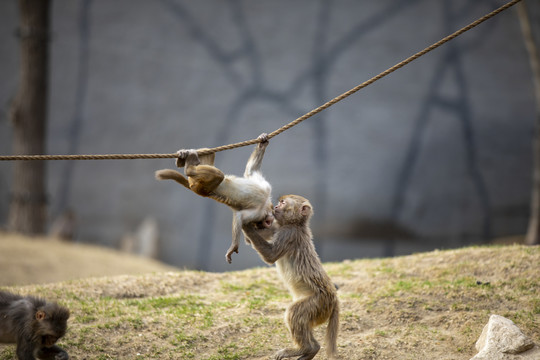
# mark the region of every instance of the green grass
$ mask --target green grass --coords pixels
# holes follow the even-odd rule
[[[338,284],[341,304],[341,330],[338,340],[339,353],[342,359],[468,359],[475,354],[474,344],[491,314],[496,313],[512,320],[528,335],[538,342],[540,335],[540,283],[538,272],[540,249],[515,246],[500,247],[477,247],[451,251],[441,251],[391,259],[360,260],[325,265],[334,282]],[[284,311],[292,299],[272,267],[222,274],[185,271],[172,273],[90,279],[45,285],[5,288],[12,291],[35,294],[58,301],[70,309],[69,331],[59,344],[67,350],[73,359],[266,359],[281,348],[293,345],[283,321]],[[0,360],[14,359],[14,346],[0,345]],[[324,358],[324,326],[316,330],[315,336],[323,346],[317,360]]]

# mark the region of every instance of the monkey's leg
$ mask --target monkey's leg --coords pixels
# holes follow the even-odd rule
[[[312,326],[313,322],[312,316],[316,316],[319,311],[317,304],[316,297],[312,296],[295,301],[287,310],[285,316],[293,341],[300,347],[296,349],[290,348],[282,349],[274,355],[277,360],[291,357],[300,356],[297,360],[309,360],[313,359],[321,347],[313,336]]]
[[[215,153],[211,153],[211,154],[199,156],[200,164],[203,165],[214,165],[215,157]],[[207,148],[203,148],[201,149],[197,149],[200,150],[207,150]]]
[[[16,349],[17,359],[22,360],[35,360],[34,353],[35,347],[31,339],[19,334],[17,337],[17,345]]]
[[[43,347],[36,351],[36,357],[40,359],[47,360],[68,360],[69,356],[66,351],[65,351],[61,348],[55,345],[54,346],[47,348],[48,347]]]
[[[223,180],[225,175],[222,171],[211,165],[199,165],[200,161],[197,155],[196,151],[190,151],[186,159],[185,173],[188,177],[190,189],[201,196],[209,196]]]
[[[196,193],[202,196],[209,196],[219,185],[223,180],[225,176],[223,172],[215,167],[208,165],[200,165],[196,166],[186,166],[186,175],[188,175],[188,181],[190,185],[190,189]]]

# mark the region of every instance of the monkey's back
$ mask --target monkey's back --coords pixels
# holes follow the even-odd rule
[[[18,328],[19,324],[24,324],[28,315],[27,309],[33,308],[33,303],[39,300],[32,297],[25,297],[15,294],[3,291],[0,291],[0,321],[4,323],[0,327],[0,343],[15,343],[17,340],[16,334],[13,330]]]
[[[14,301],[22,298],[22,296],[3,291],[0,291],[0,312],[4,310],[11,303]]]

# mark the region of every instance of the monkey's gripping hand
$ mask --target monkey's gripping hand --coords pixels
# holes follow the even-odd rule
[[[257,139],[259,142],[259,147],[264,148],[265,148],[268,146],[269,142],[268,134],[267,133],[263,133],[259,135]]]
[[[198,158],[197,150],[193,149],[185,150],[187,149],[181,149],[177,151],[177,152],[176,166],[179,168],[184,167],[186,163],[186,161],[190,156],[190,163],[194,165],[196,165],[200,163],[200,162]]]

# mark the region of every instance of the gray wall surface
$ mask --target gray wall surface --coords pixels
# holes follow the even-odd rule
[[[48,146],[48,154],[93,153],[171,153],[181,148],[212,147],[257,137],[261,132],[270,132],[384,70],[504,3],[498,0],[269,1],[105,0],[54,0],[52,9],[51,70]],[[316,211],[313,226],[318,250],[325,261],[396,254],[482,242],[494,237],[526,232],[531,181],[532,144],[535,115],[532,76],[515,9],[511,9],[316,116],[272,139],[263,163],[263,171],[273,187],[275,200],[280,194],[295,193],[309,197]],[[77,240],[116,247],[124,233],[132,231],[149,215],[158,221],[161,239],[159,258],[174,265],[220,271],[262,265],[254,251],[243,244],[230,266],[223,259],[230,240],[231,211],[223,205],[194,195],[173,182],[155,182],[153,171],[174,166],[174,159],[156,160],[57,161],[48,162],[49,213],[51,219],[69,207],[77,215]],[[0,154],[11,154],[11,126],[8,119],[9,100],[16,92],[18,76],[17,1],[0,0]],[[216,165],[228,173],[241,174],[251,147],[218,153]],[[7,222],[12,163],[0,162],[0,225]]]

